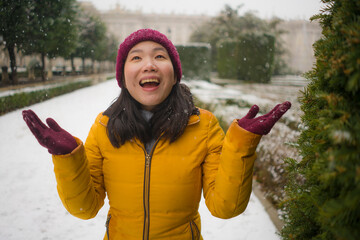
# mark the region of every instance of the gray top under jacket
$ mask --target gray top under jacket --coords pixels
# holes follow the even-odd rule
[[[151,151],[155,143],[155,139],[151,139],[149,142],[145,143],[145,148],[148,154],[150,154]],[[145,119],[148,123],[153,115],[153,113],[149,111],[143,110],[141,110],[142,115],[144,119]]]

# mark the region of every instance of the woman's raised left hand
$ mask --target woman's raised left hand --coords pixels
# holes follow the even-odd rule
[[[265,135],[268,134],[274,125],[291,106],[291,103],[288,101],[284,102],[284,103],[276,105],[270,112],[262,116],[255,118],[255,117],[259,111],[259,107],[257,105],[253,105],[249,111],[246,116],[238,120],[238,125],[244,129],[250,132],[261,135]]]

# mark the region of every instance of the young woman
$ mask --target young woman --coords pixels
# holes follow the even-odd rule
[[[51,118],[46,119],[47,126],[30,110],[23,111],[23,117],[28,126],[39,142],[43,146],[52,154],[59,195],[65,207],[72,215],[84,219],[94,218],[103,204],[106,193],[108,197],[110,208],[106,225],[107,229],[104,239],[175,239],[179,240],[192,239],[202,239],[200,219],[198,209],[202,190],[208,208],[212,215],[223,219],[235,217],[245,210],[251,193],[253,166],[256,156],[255,150],[262,136],[268,133],[276,122],[292,105],[288,102],[278,105],[268,114],[255,118],[259,110],[257,106],[253,106],[244,118],[233,121],[225,135],[212,113],[195,107],[189,89],[180,83],[182,74],[179,56],[173,44],[160,32],[149,29],[143,29],[133,33],[120,45],[117,58],[116,75],[118,83],[122,90],[118,99],[104,112],[98,115],[91,129],[84,145],[81,141],[64,130]]]

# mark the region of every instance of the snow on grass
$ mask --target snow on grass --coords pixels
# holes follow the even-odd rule
[[[254,95],[244,94],[241,90],[234,88],[228,87],[224,87],[202,80],[197,80],[195,81],[184,81],[184,83],[190,87],[193,94],[200,100],[205,103],[212,104],[216,103],[222,100],[230,99],[235,101],[238,100],[242,100],[251,103],[255,104],[266,105],[271,103],[268,99],[260,98]]]
[[[292,158],[299,161],[300,157],[295,145],[300,133],[301,123],[300,118],[302,113],[298,99],[304,86],[295,86],[291,84],[284,85],[286,81],[291,81],[291,79],[283,79],[282,85],[265,84],[255,83],[241,83],[235,84],[234,80],[231,84],[226,84],[222,83],[222,87],[211,83],[202,81],[192,82],[188,84],[191,88],[196,87],[192,91],[194,96],[207,104],[213,111],[215,115],[228,125],[235,119],[244,117],[247,113],[252,105],[257,104],[260,109],[259,116],[268,112],[276,105],[285,101],[290,101],[292,105],[291,109],[279,120],[268,135],[263,136],[257,148],[258,157],[255,163],[255,172],[256,177],[267,197],[273,204],[278,204],[284,196],[284,185],[286,184],[285,159]]]

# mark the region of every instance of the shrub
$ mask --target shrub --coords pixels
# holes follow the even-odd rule
[[[238,41],[232,40],[220,40],[217,44],[217,69],[218,75],[220,78],[224,78],[237,79],[238,75],[237,73],[239,64],[238,59]]]
[[[239,36],[237,41],[231,40],[220,40],[217,46],[218,60],[218,71],[219,77],[226,78],[232,78],[255,82],[269,82],[271,77],[274,64],[274,59],[275,39],[272,35],[264,34],[260,35],[250,34]]]
[[[29,92],[25,92],[17,93],[13,95],[2,97],[0,99],[0,116],[8,112],[27,106],[40,102],[41,102],[54,97],[70,92],[80,88],[86,87],[91,85],[91,81],[82,81],[80,82],[76,82],[67,84],[60,86],[47,89],[40,90]]]
[[[314,44],[316,63],[313,70],[307,73],[307,78],[312,81],[305,90],[300,100],[304,114],[302,120],[304,128],[298,141],[300,154],[303,159],[299,162],[292,159],[287,159],[289,181],[286,185],[286,197],[282,203],[284,214],[285,226],[281,233],[283,239],[360,239],[360,230],[359,226],[360,218],[360,123],[360,63],[360,2],[356,0],[322,0],[326,5],[322,13],[313,17],[312,20],[319,19],[321,24],[323,37]]]
[[[181,60],[183,75],[184,79],[191,79],[210,80],[211,66],[211,49],[210,44],[202,43],[193,43],[186,45],[177,45],[176,47],[178,51]]]

